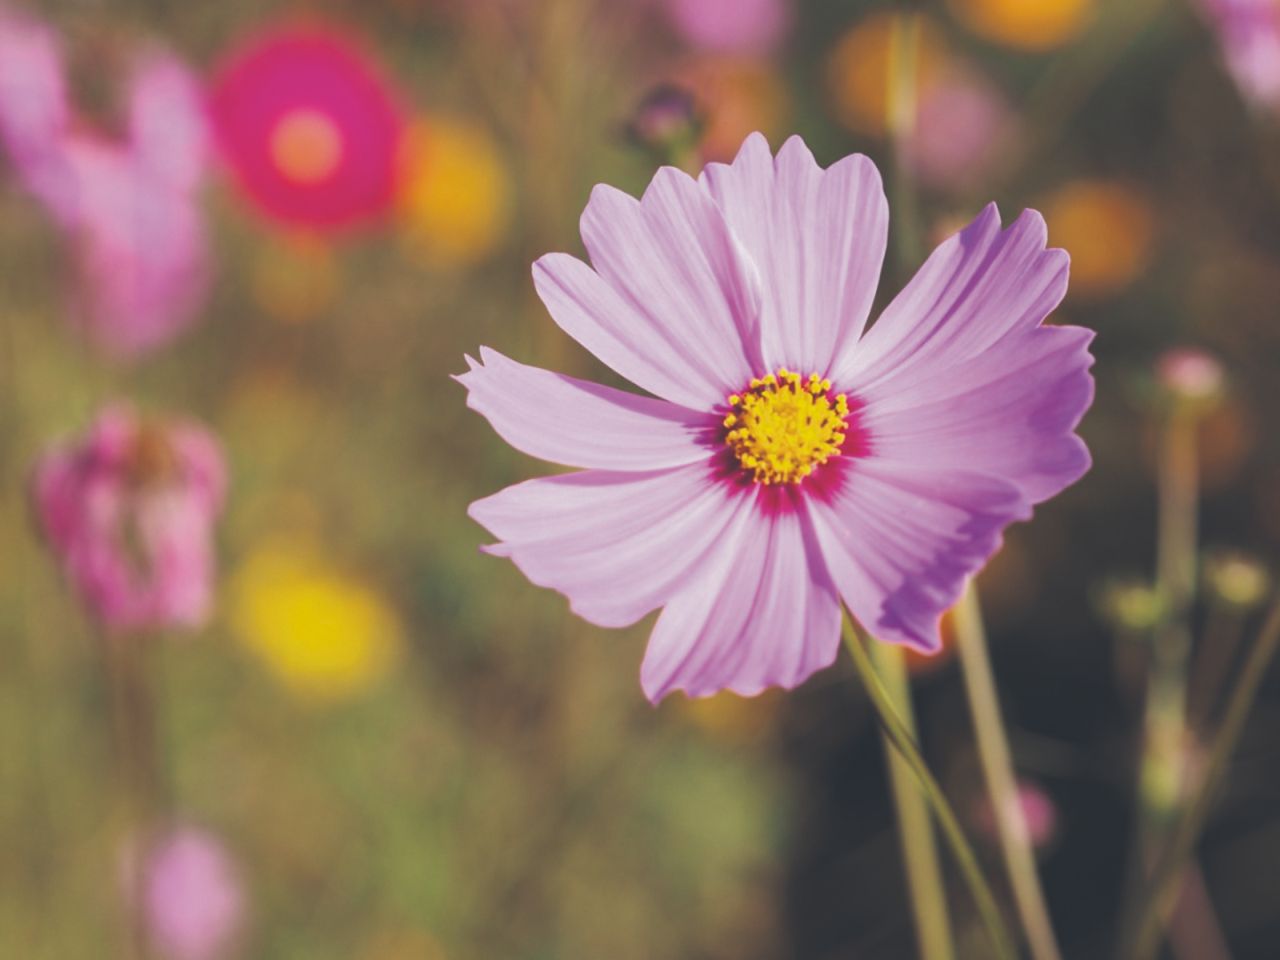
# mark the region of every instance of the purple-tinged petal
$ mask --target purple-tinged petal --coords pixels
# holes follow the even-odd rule
[[[556,323],[604,364],[637,386],[678,405],[705,410],[725,399],[703,382],[690,356],[669,341],[584,262],[566,253],[553,253],[542,256],[532,265],[536,290]]]
[[[829,376],[840,386],[861,393],[881,380],[895,378],[903,382],[922,377],[919,369],[928,363],[933,371],[955,367],[985,351],[1008,334],[1037,327],[1059,303],[1067,290],[1069,259],[1064,250],[1046,249],[1047,232],[1042,216],[1027,209],[1010,228],[1001,232],[999,213],[992,203],[967,227],[941,244],[860,341],[848,345]]]
[[[720,402],[759,372],[759,338],[760,284],[756,267],[735,240],[719,209],[695,180],[670,167],[660,169],[639,201],[612,187],[597,185],[581,219],[581,234],[595,270],[629,308],[630,317],[606,317],[614,326],[639,320],[646,330],[625,333],[639,346],[654,341],[663,345],[662,353],[678,358],[679,367],[674,371],[706,405]]]
[[[468,406],[486,417],[497,432],[517,450],[548,461],[576,467],[623,471],[647,471],[705,461],[711,454],[706,438],[715,434],[715,416],[521,364],[483,346],[480,364],[468,356],[469,372],[456,377],[468,390]]]
[[[167,54],[153,53],[142,58],[136,66],[129,93],[129,148],[137,162],[163,179],[167,186],[180,190],[191,190],[197,186],[204,174],[210,147],[210,132],[203,95],[196,77],[182,62]]]
[[[1041,503],[1081,477],[1090,468],[1090,456],[1082,440],[1072,432],[1093,400],[1094,385],[1089,370],[1094,358],[1087,352],[1094,332],[1079,327],[1047,326],[1011,335],[980,355],[955,367],[926,362],[908,383],[890,376],[860,393],[859,425],[867,432],[876,460],[902,465],[904,469],[957,470],[997,477],[1016,486],[1030,503]]]
[[[723,484],[715,482],[708,463],[642,474],[589,471],[526,481],[472,504],[468,514],[501,541],[486,550],[510,558],[533,583],[556,590],[567,596],[573,611],[588,621],[604,627],[628,626],[667,601],[688,579],[712,544],[721,539],[737,508]]]
[[[677,688],[696,698],[727,689],[750,697],[770,686],[794,687],[834,660],[839,646],[840,612],[837,594],[803,509],[762,513],[755,496],[740,497],[744,507],[662,612],[650,639],[640,675],[645,695],[655,703]]]
[[[886,248],[889,213],[879,172],[865,155],[849,155],[823,171],[799,136],[788,139],[774,160],[765,137],[757,133],[747,138],[732,165],[710,163],[700,178],[725,215],[727,222],[761,270],[765,305],[762,328],[765,367],[772,370],[781,365],[808,372],[827,372],[845,344],[853,343],[861,336],[875,295]]]
[[[999,549],[1004,526],[1030,517],[1031,507],[1015,486],[999,479],[958,471],[941,472],[888,464],[869,459],[853,465],[830,499],[810,501],[816,539],[841,596],[860,625],[881,641],[900,643],[928,652],[940,647],[939,622],[943,613],[958,600],[965,583]]]

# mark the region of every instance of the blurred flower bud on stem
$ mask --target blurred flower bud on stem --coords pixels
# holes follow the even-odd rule
[[[34,480],[35,505],[42,530],[66,575],[92,615],[111,631],[125,631],[202,626],[211,611],[214,575],[214,526],[222,508],[226,482],[222,455],[215,438],[203,428],[190,422],[145,419],[123,405],[105,408],[82,438],[53,446],[37,463]]]

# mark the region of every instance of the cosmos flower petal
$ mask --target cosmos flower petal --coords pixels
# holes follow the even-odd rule
[[[1010,336],[978,357],[932,376],[929,365],[921,366],[919,381],[882,380],[862,394],[861,424],[874,439],[874,458],[906,467],[979,472],[1001,478],[1017,487],[1033,504],[1051,497],[1081,477],[1091,465],[1088,449],[1073,431],[1092,401],[1094,389],[1088,346],[1095,334],[1083,328],[1047,326]]]
[[[940,648],[938,626],[942,614],[957,601],[967,580],[1000,548],[1002,530],[1011,522],[1029,517],[1031,507],[1015,486],[999,479],[957,471],[936,472],[868,459],[851,468],[847,480],[828,500],[814,498],[810,504],[816,538],[842,598],[860,624],[879,640],[905,644],[929,653]]]
[[[765,305],[762,334],[765,365],[769,370],[781,366],[827,372],[842,343],[854,343],[862,333],[874,298],[886,249],[889,214],[881,179],[873,163],[863,155],[849,155],[823,171],[799,136],[788,139],[774,159],[762,134],[749,135],[733,164],[709,164],[700,179],[761,271]]]
[[[735,503],[720,484],[710,483],[707,464],[693,465],[641,474],[587,471],[526,481],[472,504],[468,513],[500,541],[486,550],[510,558],[533,583],[565,593],[574,612],[596,625],[610,627],[627,626],[668,601],[700,565],[709,548],[720,539],[735,514]]]
[[[69,115],[61,45],[57,36],[50,28],[15,12],[0,9],[0,139],[14,156],[20,158],[29,153],[48,149],[67,126]]]
[[[589,266],[566,253],[553,253],[542,256],[532,267],[536,290],[557,324],[603,363],[634,384],[658,396],[687,407],[707,409],[711,403],[724,401],[724,394],[715,396],[697,369],[697,360],[684,346],[670,341]]]
[[[840,384],[855,384],[862,393],[884,379],[921,380],[921,366],[929,363],[935,375],[982,353],[1010,333],[1036,328],[1060,302],[1067,289],[1069,258],[1064,250],[1046,249],[1047,230],[1043,218],[1033,210],[1026,210],[1008,229],[1001,231],[999,212],[992,203],[967,227],[941,244],[860,341],[848,344],[830,376]]]
[[[470,370],[456,378],[468,388],[468,406],[485,416],[504,439],[524,453],[553,462],[577,467],[627,471],[644,471],[708,460],[707,435],[713,434],[717,423],[713,416],[663,401],[644,397],[521,364],[483,346],[479,363],[467,357]]]
[[[204,175],[209,146],[209,131],[203,97],[196,77],[182,62],[166,54],[154,53],[142,58],[136,67],[129,93],[128,115],[130,143],[134,157],[145,167],[179,190],[192,190]]]
[[[739,513],[726,533],[693,572],[692,576],[664,608],[651,636],[641,670],[641,683],[647,697],[655,703],[677,688],[693,696],[707,696],[725,688],[750,697],[773,685],[791,689],[834,660],[839,646],[840,608],[836,592],[803,509],[789,510],[765,516],[755,510],[754,498],[744,498],[748,510]]]
[[[759,371],[760,280],[756,268],[733,235],[722,214],[705,190],[684,172],[666,166],[658,171],[640,201],[606,184],[595,187],[581,219],[581,235],[595,270],[662,339],[685,358],[706,402],[716,402]]]

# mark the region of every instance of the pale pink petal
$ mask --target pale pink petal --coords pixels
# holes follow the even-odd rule
[[[858,421],[869,437],[875,460],[900,464],[905,468],[972,471],[1002,478],[1016,487],[1034,504],[1055,495],[1089,470],[1090,456],[1082,440],[1072,432],[1092,401],[1094,386],[1089,370],[1093,360],[1087,349],[1094,332],[1078,327],[1046,326],[1009,336],[983,353],[954,367],[933,361],[921,366],[911,383],[893,377],[879,380],[858,395],[863,404]]]
[[[482,414],[506,441],[523,452],[548,461],[578,467],[625,471],[644,471],[708,460],[718,421],[713,415],[520,364],[487,347],[481,347],[481,364],[468,357],[469,372],[456,377],[468,390],[468,406]]]
[[[0,140],[25,189],[46,204],[51,196],[57,196],[66,175],[57,162],[57,146],[70,121],[61,45],[55,33],[45,25],[18,13],[0,9]]]
[[[589,471],[526,481],[472,504],[468,514],[500,540],[487,551],[510,558],[533,583],[565,593],[574,612],[599,626],[627,626],[667,601],[697,567],[710,546],[721,538],[737,507],[724,485],[714,480],[710,464],[704,463],[642,474]]]
[[[654,703],[676,688],[694,696],[703,696],[727,689],[750,697],[773,685],[791,689],[834,660],[839,646],[840,610],[836,592],[801,504],[784,511],[764,512],[756,491],[739,497],[745,506],[664,609],[650,639],[641,671],[642,688]]]
[[[167,54],[153,53],[140,59],[136,67],[129,93],[129,147],[136,161],[165,181],[167,186],[181,190],[193,190],[203,176],[208,158],[210,136],[204,100],[197,78],[182,62]]]
[[[853,463],[829,499],[812,498],[810,505],[816,537],[841,597],[860,624],[879,640],[905,644],[928,652],[940,647],[938,628],[941,615],[958,600],[966,581],[1000,548],[1002,530],[1011,522],[1030,517],[1030,505],[1014,486],[999,479],[958,471],[941,472],[882,463],[870,458]]]
[[[210,260],[203,219],[193,197],[156,181],[155,175],[118,148],[81,138],[68,142],[63,151],[73,173],[74,189],[60,199],[68,220],[74,224],[75,259],[80,276],[80,313],[85,326],[101,345],[120,356],[129,356],[164,343],[192,321],[209,288]]]
[[[597,185],[581,220],[581,230],[595,273],[565,254],[545,256],[535,264],[535,282],[539,293],[558,324],[606,364],[644,388],[675,402],[701,409],[717,404],[759,372],[759,334],[760,284],[754,265],[737,244],[717,207],[695,181],[671,167],[659,170],[640,201],[610,187]]]
[[[764,302],[762,329],[765,367],[785,366],[805,372],[827,373],[842,344],[853,344],[862,333],[874,298],[886,248],[889,212],[879,173],[866,156],[849,155],[823,171],[799,136],[788,139],[775,160],[763,135],[749,135],[732,165],[709,163],[701,178],[731,227],[761,271]]]
[[[1009,229],[1001,231],[998,211],[993,203],[971,225],[941,244],[860,341],[846,346],[830,376],[839,386],[862,393],[883,379],[922,380],[926,363],[934,371],[959,365],[983,352],[1010,333],[1036,328],[1060,302],[1067,289],[1069,259],[1064,250],[1046,249],[1047,232],[1042,216],[1027,209]]]

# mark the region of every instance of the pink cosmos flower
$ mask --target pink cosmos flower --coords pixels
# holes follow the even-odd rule
[[[213,85],[212,110],[222,151],[245,196],[266,215],[286,225],[318,229],[338,229],[375,219],[390,212],[397,188],[399,153],[406,127],[405,118],[376,66],[339,28],[309,23],[276,25],[250,37],[222,63]]]
[[[213,527],[224,498],[225,472],[218,444],[203,428],[191,423],[155,423],[143,421],[124,407],[104,409],[86,435],[75,443],[53,447],[38,463],[34,480],[35,503],[42,527],[67,576],[93,615],[109,628],[121,631],[202,625],[210,612],[213,574]]]
[[[921,91],[914,131],[905,146],[905,159],[915,177],[927,186],[947,190],[959,190],[975,186],[998,158],[1001,138],[1012,129],[1014,118],[1000,90],[970,69],[952,67]]]
[[[781,41],[789,25],[790,11],[787,0],[664,0],[665,9],[672,24],[684,39],[694,46],[714,52],[737,53],[768,53]]]
[[[0,140],[23,187],[42,203],[67,237],[77,278],[75,314],[98,344],[119,356],[133,356],[164,344],[188,325],[207,296],[210,261],[202,218],[195,196],[204,174],[207,153],[204,108],[197,82],[183,64],[167,54],[152,50],[136,59],[128,93],[126,135],[116,140],[84,127],[73,115],[66,93],[61,47],[57,35],[37,21],[0,9]]]
[[[223,955],[241,928],[244,911],[244,898],[232,861],[221,843],[206,831],[192,827],[181,827],[171,831],[153,846],[142,865],[140,893],[142,916],[151,941],[165,958],[172,960],[210,960]]]
[[[1200,6],[1218,32],[1220,44],[1230,73],[1245,97],[1253,103],[1280,110],[1280,3],[1275,0],[1200,0]]]
[[[889,214],[878,171],[866,157],[849,156],[823,171],[799,137],[788,140],[775,159],[762,135],[751,135],[731,165],[710,164],[696,181],[673,168],[660,169],[640,201],[607,186],[596,187],[580,224],[592,267],[565,253],[548,254],[533,265],[537,291],[558,325],[612,369],[655,396],[641,396],[526,366],[485,347],[461,379],[470,405],[518,450],[583,471],[531,480],[472,504],[469,513],[499,540],[486,550],[511,559],[534,583],[564,592],[575,612],[599,626],[622,627],[661,607],[641,669],[642,689],[655,701],[674,689],[701,696],[726,688],[750,696],[773,684],[790,688],[833,661],[839,645],[841,602],[878,639],[936,651],[940,616],[958,597],[965,582],[1000,546],[1002,529],[1081,476],[1090,464],[1087,448],[1072,431],[1092,399],[1090,330],[1040,325],[1067,290],[1068,256],[1046,248],[1044,220],[1030,210],[1003,231],[994,205],[938,248],[872,327],[864,332],[885,250]]]

